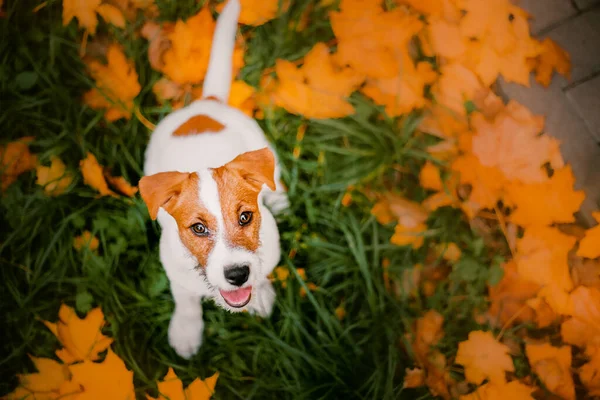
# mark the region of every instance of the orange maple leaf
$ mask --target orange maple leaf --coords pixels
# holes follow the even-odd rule
[[[83,388],[83,392],[78,394],[77,399],[86,400],[104,399],[119,400],[130,400],[135,398],[133,379],[133,372],[127,369],[122,359],[117,356],[109,347],[108,352],[104,360],[100,363],[96,363],[87,359],[82,362],[69,367],[72,374],[72,381]]]
[[[497,326],[502,326],[511,320],[518,323],[532,320],[535,316],[534,312],[531,308],[526,306],[528,300],[536,296],[540,288],[540,285],[525,278],[518,273],[516,264],[513,260],[503,264],[503,275],[502,279],[497,285],[489,287],[489,296],[491,303],[488,312],[492,317],[492,323]]]
[[[101,196],[111,195],[112,196],[117,196],[114,192],[108,188],[108,185],[104,176],[102,166],[98,162],[96,158],[92,153],[88,152],[86,158],[80,162],[80,167],[85,183],[95,189],[99,191]]]
[[[145,23],[140,32],[141,36],[149,41],[148,56],[149,61],[152,68],[159,71],[163,71],[164,65],[163,54],[172,46],[169,37],[173,32],[175,24],[170,22],[166,22],[162,24],[159,24],[153,21],[149,21]]]
[[[564,322],[561,327],[561,334],[564,342],[575,345],[579,347],[594,346],[600,346],[600,290],[593,288],[589,288],[581,286],[573,291],[570,295],[572,309],[569,314],[571,318]]]
[[[420,185],[424,188],[437,191],[443,190],[443,184],[440,175],[440,171],[438,167],[428,160],[423,166],[420,172],[419,177]]]
[[[287,12],[292,0],[283,0],[280,9],[280,0],[240,0],[241,11],[238,20],[240,24],[255,26],[259,26],[275,18],[280,14]],[[216,8],[218,12],[221,12],[225,5],[225,3],[221,3]]]
[[[425,371],[420,368],[415,368],[411,369],[407,368],[405,370],[405,375],[404,379],[403,388],[414,388],[419,387],[425,385]]]
[[[120,46],[115,44],[109,46],[107,53],[107,66],[95,60],[86,62],[92,78],[96,81],[96,87],[84,94],[84,102],[92,108],[97,109],[106,109],[105,118],[110,121],[112,121],[122,118],[130,119],[134,107],[133,100],[139,93],[141,88],[138,82],[138,76],[133,63],[127,59]]]
[[[410,112],[416,108],[420,108],[426,105],[424,94],[425,85],[432,83],[437,76],[431,64],[427,62],[419,62],[416,65],[408,53],[408,48],[398,50],[397,55],[398,70],[396,76],[387,78],[368,78],[365,85],[360,91],[375,101],[373,102],[385,106],[386,113],[390,116],[398,116]]]
[[[461,134],[466,132],[469,130],[467,118],[463,115],[459,115],[459,114],[438,103],[433,104],[428,106],[423,110],[424,116],[419,126],[419,129],[424,132],[442,138],[452,138],[457,137]],[[452,141],[446,141],[439,144],[446,143],[448,146]]]
[[[477,384],[481,384],[486,378],[492,383],[504,384],[506,380],[505,372],[514,372],[515,368],[512,359],[509,354],[510,350],[507,346],[498,342],[493,336],[491,332],[477,331],[470,332],[467,341],[460,342],[455,362],[464,366],[465,370],[465,376],[468,381]]]
[[[337,59],[342,65],[349,65],[355,70],[371,78],[393,78],[402,70],[399,63],[398,54],[405,49],[410,39],[419,32],[423,26],[417,15],[410,14],[400,8],[385,12],[379,2],[356,0],[342,0],[340,4],[340,11],[330,13],[330,22],[335,35],[338,40]]]
[[[80,252],[83,248],[87,248],[92,251],[96,251],[99,246],[99,242],[98,238],[94,236],[91,232],[86,230],[80,235],[75,237],[73,241],[73,247]]]
[[[523,237],[517,241],[517,253],[515,257],[518,273],[524,278],[541,285],[555,285],[564,291],[572,290],[573,284],[570,276],[567,256],[569,252],[576,242],[576,238],[563,234],[557,228],[541,227],[532,227],[525,230]]]
[[[570,370],[571,368],[571,346],[554,347],[546,343],[544,344],[525,344],[526,354],[532,369],[544,384],[548,390],[566,400],[575,399],[575,392],[574,385]]]
[[[542,166],[548,162],[554,163],[553,167],[561,166],[562,159],[555,160],[558,142],[554,139],[546,135],[539,136],[544,124],[543,116],[534,116],[527,108],[512,100],[495,117],[493,121],[488,121],[481,113],[475,113],[471,120],[475,133],[472,139],[472,153],[476,155],[483,166],[498,168],[508,180],[519,180],[524,183],[538,183],[548,181],[548,176]]]
[[[549,86],[552,76],[554,70],[567,78],[570,78],[571,66],[570,55],[562,49],[550,38],[545,38],[541,43],[540,53],[533,63],[536,74],[536,81],[546,87]]]
[[[354,113],[354,108],[345,100],[363,81],[363,76],[348,68],[339,68],[334,65],[328,47],[323,43],[317,43],[304,58],[303,66],[298,70],[292,62],[284,60],[276,60],[275,69],[278,79],[273,95],[277,103],[291,113],[302,115],[307,118],[338,118]]]
[[[502,172],[497,168],[484,166],[474,154],[466,154],[458,157],[451,165],[452,170],[459,174],[460,183],[471,185],[471,192],[468,200],[479,208],[489,208],[493,209],[502,196],[506,180]]]
[[[30,153],[28,145],[34,138],[29,137],[25,137],[11,142],[5,145],[0,146],[0,190],[3,191],[7,189],[10,185],[16,181],[19,175],[36,167],[37,161],[37,157]]]
[[[600,212],[593,212],[592,214],[593,216],[599,224],[593,228],[589,229],[585,232],[585,237],[580,241],[578,250],[577,251],[577,256],[588,258],[595,258],[600,257]]]
[[[570,166],[566,166],[555,171],[553,176],[547,182],[532,184],[525,184],[517,182],[511,182],[506,187],[506,199],[510,205],[517,207],[510,216],[510,220],[515,223],[526,227],[531,226],[549,225],[553,223],[567,223],[575,221],[574,214],[579,208],[585,198],[584,191],[574,191],[574,177]]]
[[[98,22],[96,14],[100,14],[105,21],[121,28],[125,28],[125,20],[123,15],[119,9],[109,4],[101,4],[102,0],[89,0],[85,1],[71,0],[63,0],[63,26],[66,26],[72,19],[76,17],[80,26],[92,34],[95,34]]]
[[[36,168],[37,177],[36,184],[43,186],[46,194],[50,196],[57,196],[63,194],[70,185],[72,181],[73,177],[71,173],[67,173],[65,164],[58,157],[52,157],[50,167],[39,165]]]
[[[159,41],[157,50],[153,57],[163,61],[161,70],[174,82],[180,84],[199,84],[204,80],[208,67],[214,30],[216,24],[207,5],[201,9],[199,13],[189,18],[185,22],[179,19],[172,29],[167,29],[164,33],[170,42],[170,46],[164,43],[160,34],[155,30],[151,30],[147,35],[154,33],[152,37]],[[233,59],[233,72],[232,76],[236,76],[240,68],[244,65],[243,56],[243,42],[238,41],[234,50]],[[164,48],[164,53],[160,54]]]
[[[432,86],[432,92],[437,102],[460,117],[466,115],[465,102],[474,98],[481,92],[486,90],[474,73],[463,65],[458,63],[452,63],[441,66],[440,71],[440,77]]]
[[[53,392],[58,391],[65,381],[70,380],[70,373],[67,366],[54,360],[47,358],[39,358],[31,356],[30,357],[38,371],[37,373],[23,374],[17,375],[20,383],[20,387],[34,393],[34,398],[39,398],[35,396],[44,396],[44,392]],[[51,395],[51,393],[45,395]]]
[[[586,355],[591,359],[579,369],[578,374],[582,382],[587,389],[590,396],[600,396],[600,345],[595,347],[588,347],[586,350]]]
[[[477,390],[470,394],[458,397],[461,400],[503,400],[507,399],[516,400],[533,400],[532,394],[536,389],[523,384],[518,381],[513,381],[509,383],[487,383],[477,388]]]
[[[162,381],[157,383],[159,394],[159,398],[154,398],[148,395],[145,396],[149,400],[183,400],[187,399],[200,400],[209,400],[214,393],[214,389],[216,385],[219,374],[218,372],[203,380],[197,378],[189,384],[187,388],[184,390],[182,381],[178,378],[173,369],[171,366]]]
[[[65,363],[71,364],[77,361],[88,360],[95,360],[99,359],[99,353],[107,349],[114,340],[103,335],[100,331],[104,324],[104,316],[100,308],[96,308],[90,311],[84,319],[80,319],[72,308],[63,304],[59,310],[59,321],[55,323],[43,321],[50,331],[57,337],[64,348],[56,351],[57,356]]]

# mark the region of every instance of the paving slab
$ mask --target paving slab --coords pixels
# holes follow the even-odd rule
[[[599,144],[600,142],[600,75],[597,76],[574,87],[566,91],[566,95],[579,115],[585,122],[589,130]],[[600,160],[598,160],[598,167],[600,170]]]
[[[529,13],[533,17],[530,21],[530,27],[532,34],[537,34],[542,30],[558,23],[577,14],[577,10],[570,1],[566,0],[515,0],[514,3]]]
[[[571,55],[572,69],[572,82],[576,82],[588,78],[596,73],[600,72],[600,6],[567,20],[543,35],[542,38],[547,36],[554,40]]]
[[[546,117],[545,124],[545,132],[561,141],[561,150],[565,161],[571,165],[576,179],[576,189],[586,191],[586,199],[581,209],[580,220],[591,226],[594,222],[590,212],[598,210],[600,199],[600,147],[589,131],[587,126],[561,88],[568,84],[565,79],[555,76],[551,84],[547,89],[537,83],[531,78],[531,88],[525,87],[517,84],[507,83],[501,78],[498,82],[499,91],[505,99],[513,99],[529,108],[536,114],[544,115]]]

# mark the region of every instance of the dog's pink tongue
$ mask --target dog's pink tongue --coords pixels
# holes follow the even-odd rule
[[[227,291],[219,290],[224,299],[232,306],[240,305],[244,305],[247,301],[250,296],[252,291],[252,287],[242,288],[237,290],[231,291]]]

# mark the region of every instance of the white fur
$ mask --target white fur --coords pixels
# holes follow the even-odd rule
[[[168,171],[197,172],[199,176],[199,197],[201,202],[217,220],[217,229],[214,246],[203,269],[198,268],[198,261],[182,243],[175,219],[161,207],[156,217],[162,229],[159,248],[161,261],[171,284],[171,289],[175,303],[175,310],[169,326],[169,342],[180,356],[188,358],[196,353],[202,342],[203,321],[200,300],[204,298],[211,298],[220,306],[235,313],[244,309],[265,317],[270,315],[276,295],[267,276],[278,263],[280,256],[279,232],[272,213],[281,211],[288,207],[288,199],[280,181],[280,169],[276,160],[275,174],[276,190],[272,192],[265,186],[259,195],[259,209],[262,221],[259,231],[260,246],[255,253],[233,247],[225,240],[223,218],[216,184],[209,169],[221,166],[243,153],[267,147],[273,150],[258,124],[240,111],[214,100],[199,100],[167,116],[156,126],[147,148],[144,169],[145,176]],[[217,23],[209,67],[203,90],[204,96],[215,96],[226,101],[230,87],[231,56],[239,12],[239,0],[229,0]],[[253,286],[252,300],[244,308],[234,309],[226,304],[218,290],[230,290],[237,289],[224,279],[224,267],[238,263],[250,264],[250,275],[246,286]],[[207,115],[226,127],[217,133],[205,133],[187,136],[173,136],[173,132],[190,118],[197,115]]]

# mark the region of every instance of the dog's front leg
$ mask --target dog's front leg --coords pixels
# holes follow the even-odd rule
[[[202,343],[202,338],[204,325],[202,315],[201,297],[189,291],[176,283],[171,282],[171,290],[175,303],[175,309],[170,321],[168,333],[169,342],[172,348],[183,358],[188,359],[196,354]]]

